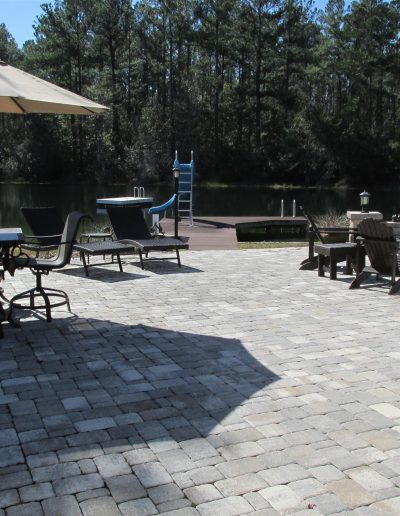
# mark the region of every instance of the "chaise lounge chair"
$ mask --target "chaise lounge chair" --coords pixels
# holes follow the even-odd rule
[[[177,238],[162,236],[153,236],[148,227],[143,214],[142,208],[137,206],[126,206],[122,207],[112,206],[108,206],[107,210],[114,233],[118,242],[133,245],[138,251],[142,269],[144,269],[143,252],[147,256],[150,251],[176,251],[176,258],[147,258],[150,260],[163,260],[176,259],[180,268],[181,264],[179,250],[184,249],[188,249],[188,244]]]
[[[357,238],[357,257],[364,247],[371,265],[363,267],[351,284],[349,289],[359,288],[361,284],[369,275],[374,274],[378,276],[390,276],[390,282],[391,287],[388,293],[393,295],[400,289],[400,279],[396,280],[396,276],[400,276],[399,263],[399,245],[394,236],[393,229],[387,226],[382,222],[372,219],[364,219],[358,226],[359,235]]]

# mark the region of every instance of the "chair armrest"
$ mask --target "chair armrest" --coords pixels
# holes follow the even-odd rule
[[[24,235],[24,239],[27,240],[43,240],[50,239],[59,238],[61,239],[62,234],[57,234],[55,235]]]
[[[39,236],[33,235],[24,235],[24,242],[21,242],[20,247],[23,249],[37,252],[38,253],[47,251],[57,249],[60,243],[46,244],[46,240],[50,239],[59,238],[61,241],[61,234],[57,235],[47,235],[43,236],[37,235]]]
[[[385,242],[391,244],[392,244],[396,247],[398,247],[400,243],[398,239],[392,238],[394,239],[382,238],[374,238],[364,237],[360,235],[360,236],[357,237],[357,240],[360,239],[360,241],[370,242],[379,243]]]

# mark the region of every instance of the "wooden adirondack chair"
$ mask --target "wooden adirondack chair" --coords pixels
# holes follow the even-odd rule
[[[355,235],[355,230],[345,227],[341,228],[335,227],[318,227],[313,218],[301,205],[299,208],[302,214],[307,220],[309,224],[309,253],[308,258],[302,261],[299,270],[312,270],[318,268],[318,256],[314,253],[315,241],[319,241],[323,244],[327,243],[322,233],[345,235]],[[337,246],[343,248],[344,244],[330,244],[331,247]],[[349,248],[356,247],[354,243],[349,242]]]
[[[399,266],[399,246],[393,234],[393,229],[381,222],[376,220],[366,218],[358,226],[359,235],[357,238],[358,251],[363,246],[368,257],[370,265],[363,268],[356,276],[350,286],[350,289],[358,288],[364,280],[372,274],[376,274],[378,277],[383,276],[390,276],[390,283],[391,287],[388,293],[393,294],[399,290],[400,286],[400,280],[395,277],[400,275]]]

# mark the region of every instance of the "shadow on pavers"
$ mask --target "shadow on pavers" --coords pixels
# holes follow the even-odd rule
[[[10,445],[0,449],[0,474],[21,466],[27,473],[24,483],[48,482],[55,496],[77,493],[86,489],[109,488],[113,497],[112,480],[114,474],[129,475],[123,480],[139,486],[141,496],[146,496],[142,484],[149,488],[153,469],[164,476],[180,468],[183,459],[188,469],[195,468],[198,458],[219,456],[218,450],[203,438],[226,430],[220,425],[234,425],[244,421],[235,411],[258,392],[280,378],[249,354],[239,339],[172,331],[155,327],[118,324],[112,321],[69,317],[55,320],[50,325],[41,321],[26,321],[21,330],[6,329],[5,337],[0,343],[0,374],[2,397],[7,396],[7,425],[10,429]],[[131,458],[137,449],[145,449],[153,465],[145,467]],[[85,460],[88,468],[87,473],[81,471]]]

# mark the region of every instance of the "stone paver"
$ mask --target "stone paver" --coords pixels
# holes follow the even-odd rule
[[[233,497],[229,497],[219,500],[217,500],[197,506],[197,509],[202,516],[214,516],[218,514],[220,516],[239,516],[253,512],[252,506],[243,498],[234,496]]]
[[[156,508],[152,501],[148,498],[143,498],[136,500],[127,502],[119,504],[119,508],[123,516],[150,516],[158,513]]]
[[[106,484],[110,492],[114,499],[118,503],[123,502],[146,496],[146,491],[140,483],[138,479],[132,474],[128,475],[114,476],[106,480]]]
[[[74,476],[63,479],[57,480],[53,483],[56,494],[60,495],[69,494],[74,494],[80,492],[82,492],[101,487],[104,485],[103,479],[96,473],[91,474]]]
[[[250,473],[250,474],[243,475],[236,477],[228,479],[215,482],[215,487],[221,492],[224,497],[240,495],[248,493],[254,491],[258,491],[263,488],[267,485],[265,481],[257,474]]]
[[[189,488],[184,491],[186,497],[195,505],[197,505],[219,499],[223,497],[221,493],[214,485],[210,484],[205,484]]]
[[[170,483],[148,489],[148,494],[154,503],[158,505],[161,504],[165,504],[168,502],[172,502],[180,499],[184,497],[184,496],[181,490],[176,484]]]
[[[12,490],[5,490],[1,491],[0,502],[0,508],[4,508],[13,505],[18,504],[20,499],[19,500],[18,491],[14,489]]]
[[[85,278],[79,261],[73,259],[70,270],[52,274],[43,282],[69,292],[74,316],[55,308],[51,325],[22,311],[22,329],[4,326],[4,338],[0,342],[0,515],[92,516],[169,514],[173,516],[230,516],[248,514],[267,516],[289,513],[304,516],[319,514],[400,514],[400,352],[398,348],[399,296],[388,296],[382,287],[348,290],[349,277],[339,275],[337,281],[317,277],[317,271],[298,271],[299,262],[308,255],[306,249],[182,252],[183,268],[167,262],[150,263],[144,272],[135,265],[137,258],[127,257],[123,275],[113,266],[94,269],[90,281]],[[30,271],[20,270],[3,284],[8,296],[32,286]]]
[[[121,514],[114,500],[110,497],[101,497],[84,501],[79,505],[84,516],[120,516]]]
[[[102,477],[105,478],[116,476],[123,475],[131,473],[131,469],[123,456],[118,454],[109,454],[101,456],[95,458],[94,461]]]
[[[27,486],[21,487],[19,491],[21,499],[24,502],[37,501],[45,499],[54,496],[54,491],[50,482],[42,482],[44,483],[39,483]]]
[[[19,504],[8,508],[6,512],[7,516],[42,516],[46,513],[43,512],[41,504],[38,502],[32,502],[24,504]],[[58,516],[57,513],[53,513],[52,516]],[[74,516],[72,512],[72,516]]]
[[[141,464],[135,467],[135,473],[139,479],[142,484],[147,488],[153,487],[165,484],[172,482],[172,478],[161,464],[153,462],[145,464]]]
[[[6,429],[0,430],[0,447],[8,446],[20,443],[16,432],[14,428],[8,428]]]
[[[0,448],[0,468],[11,466],[17,464],[24,462],[24,456],[19,446],[8,446]]]
[[[364,505],[372,503],[375,501],[375,497],[367,491],[356,482],[352,480],[345,480],[340,480],[329,483],[327,487],[339,497],[348,507],[355,508]]]
[[[277,511],[285,513],[286,512],[293,512],[297,507],[301,507],[302,498],[293,490],[289,487],[285,485],[276,486],[267,488],[261,490],[260,493]]]
[[[66,515],[71,516],[80,516],[81,512],[77,501],[74,496],[70,495],[48,498],[42,502],[42,506],[45,516],[62,516]]]

